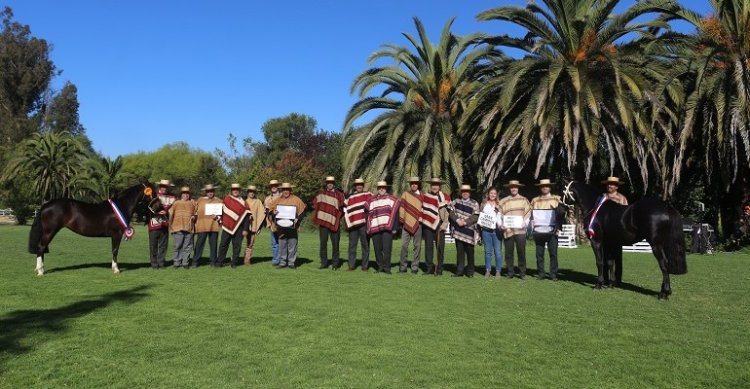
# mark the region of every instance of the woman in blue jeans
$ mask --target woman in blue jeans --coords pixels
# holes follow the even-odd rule
[[[501,279],[502,259],[502,239],[499,227],[502,221],[502,215],[499,210],[498,190],[492,186],[488,191],[484,200],[480,206],[480,214],[479,223],[481,230],[482,240],[484,244],[485,252],[485,267],[486,269],[485,278],[491,278],[492,262],[493,254],[495,258],[496,278]]]

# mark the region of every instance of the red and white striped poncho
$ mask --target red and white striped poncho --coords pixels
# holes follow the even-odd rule
[[[373,195],[370,192],[354,193],[345,200],[345,212],[344,216],[348,229],[355,229],[365,224],[367,220],[366,204],[372,199]]]

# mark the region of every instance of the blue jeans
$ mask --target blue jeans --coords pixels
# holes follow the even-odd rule
[[[274,232],[269,230],[271,238],[272,256],[272,265],[277,265],[280,263],[279,254],[279,241],[278,234]]]
[[[490,230],[482,227],[482,240],[484,244],[485,252],[485,265],[487,272],[490,272],[492,267],[492,257],[494,253],[496,270],[499,273],[502,268],[502,241],[499,235],[499,230]]]

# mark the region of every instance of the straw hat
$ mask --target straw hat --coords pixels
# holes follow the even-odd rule
[[[202,191],[207,192],[211,191],[215,191],[218,187],[219,186],[215,186],[212,184],[206,184],[208,185],[204,185],[204,188],[203,186]]]
[[[391,186],[385,181],[378,181],[376,185],[378,188],[385,187]]]
[[[183,193],[190,193],[190,188],[186,186],[182,186],[180,192]]]
[[[600,183],[604,184],[608,184],[621,185],[625,184],[617,177],[615,176],[611,176],[606,179],[608,180],[604,180]]]
[[[282,186],[279,186],[279,189],[288,189],[290,190],[295,187],[294,186],[287,182],[285,182],[280,185]]]
[[[460,190],[461,192],[468,191],[473,191],[473,190],[470,185],[463,184],[465,185],[461,185]]]
[[[421,182],[420,178],[417,176],[412,176],[408,178],[408,183],[417,183]]]
[[[550,179],[540,179],[539,183],[535,184],[535,186],[541,187],[546,186],[552,186],[556,184],[554,183],[552,183]]]
[[[277,186],[279,185],[279,181],[274,179],[269,182],[269,186]]]
[[[241,189],[241,185],[238,183],[233,183],[232,185],[231,183],[230,189],[232,190],[237,189]]]
[[[332,176],[327,176],[325,180],[325,182],[335,182],[335,178]]]
[[[522,184],[517,180],[511,180],[508,182],[509,183],[503,186],[507,188],[518,187],[522,187],[526,186]]]
[[[257,192],[257,187],[254,185],[250,185],[247,187],[247,191]]]
[[[168,187],[172,187],[174,186],[170,181],[166,179],[163,179],[159,181],[157,185],[159,186]]]
[[[354,180],[353,184],[356,185],[364,185],[365,183],[365,182],[362,178],[358,178]]]
[[[441,178],[440,178],[434,177],[428,182],[432,185],[440,185],[444,184],[444,180],[443,182]]]

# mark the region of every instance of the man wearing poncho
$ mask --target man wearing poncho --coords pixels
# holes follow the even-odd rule
[[[273,222],[271,226],[272,231],[277,233],[279,241],[279,269],[286,268],[295,269],[298,250],[298,230],[302,215],[306,206],[300,198],[291,193],[292,185],[285,182],[279,188],[282,194],[270,202],[270,211],[274,216]],[[296,218],[291,221],[291,226],[287,226],[279,225],[279,219],[277,219],[279,206],[292,206],[296,208]]]
[[[527,198],[519,194],[519,188],[525,186],[516,180],[511,180],[504,186],[510,190],[510,195],[500,200],[499,206],[504,219],[508,217],[521,218],[521,228],[509,227],[504,224],[500,227],[504,230],[504,239],[503,244],[505,248],[505,258],[508,278],[513,278],[515,274],[514,263],[514,246],[518,256],[518,265],[521,279],[525,279],[526,269],[526,231],[531,215],[531,207]]]
[[[320,269],[326,269],[329,265],[328,253],[327,249],[329,236],[332,244],[332,254],[333,270],[337,270],[340,266],[340,220],[343,214],[344,200],[344,193],[334,187],[335,181],[334,177],[330,176],[325,179],[325,186],[313,199],[313,224],[319,225],[320,261]]]
[[[399,223],[398,211],[400,207],[400,201],[396,197],[389,194],[387,190],[388,184],[384,181],[377,182],[377,193],[371,198],[366,207],[367,217],[367,231],[373,242],[374,250],[379,272],[391,274],[391,263],[392,241],[393,237],[397,232],[400,226]]]
[[[248,229],[246,237],[247,242],[244,259],[244,265],[249,266],[252,264],[253,250],[257,235],[259,234],[265,219],[265,208],[263,203],[256,197],[257,191],[257,187],[254,185],[250,185],[247,189],[246,207],[250,213],[251,216],[248,225]]]
[[[194,201],[190,198],[190,187],[182,187],[180,200],[175,201],[169,211],[169,228],[174,240],[175,254],[173,260],[173,267],[176,269],[182,266],[187,269],[189,265],[190,256],[192,252],[192,245],[194,228],[193,224],[196,205]]]
[[[430,182],[431,187],[429,192],[423,194],[422,213],[422,235],[425,246],[425,253],[426,271],[422,275],[429,275],[434,273],[437,276],[442,274],[444,260],[445,242],[445,236],[449,223],[449,208],[451,200],[450,196],[440,190],[443,181],[439,178],[432,178]],[[437,247],[437,268],[433,269],[433,247]]]
[[[222,200],[214,196],[216,188],[213,184],[208,184],[203,187],[205,196],[198,199],[195,214],[195,232],[197,235],[193,260],[193,267],[197,267],[200,261],[207,238],[209,242],[209,259],[211,264],[215,263],[217,258],[218,240],[219,232],[221,228],[219,223],[220,215],[207,214],[206,209],[206,205],[211,204],[221,204]]]
[[[354,191],[345,201],[345,212],[344,217],[347,227],[349,235],[348,260],[349,271],[355,270],[356,264],[356,252],[358,242],[361,246],[362,254],[362,260],[361,267],[363,271],[367,271],[369,267],[369,239],[367,235],[367,218],[366,205],[372,198],[372,194],[364,191],[364,180],[358,177],[354,182]]]
[[[229,243],[232,242],[232,248],[231,267],[235,269],[240,254],[242,243],[242,238],[247,235],[247,226],[249,213],[244,200],[240,196],[241,187],[239,183],[231,184],[230,191],[230,195],[225,196],[223,203],[223,207],[221,221],[223,231],[221,236],[221,240],[217,262],[211,265],[215,267],[221,267],[225,259],[229,247]]]
[[[414,274],[418,273],[420,260],[422,231],[422,193],[420,190],[420,181],[419,177],[414,176],[409,178],[409,189],[403,193],[400,200],[399,221],[403,228],[401,237],[402,241],[401,246],[399,272],[406,272],[408,267],[408,251],[410,240],[413,245],[413,255],[411,263],[411,269]]]
[[[454,277],[466,276],[470,278],[474,276],[474,247],[478,240],[478,233],[476,226],[479,219],[479,206],[478,202],[470,197],[473,190],[469,185],[462,185],[460,189],[461,197],[452,201],[451,206],[450,220],[453,227],[453,235],[455,239],[457,254],[457,269]],[[465,258],[467,261],[467,267],[463,266]]]

